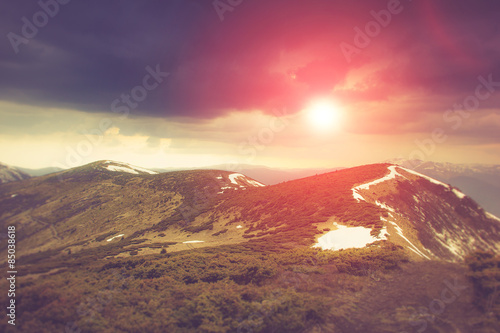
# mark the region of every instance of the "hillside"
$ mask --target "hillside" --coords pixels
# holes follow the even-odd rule
[[[500,303],[497,290],[500,285],[500,259],[492,254],[499,251],[500,222],[455,188],[396,165],[379,164],[356,167],[270,186],[266,186],[240,173],[216,170],[179,171],[159,174],[154,171],[119,162],[101,161],[63,172],[0,185],[0,224],[4,231],[8,225],[16,226],[17,292],[17,328],[0,322],[0,330],[6,332],[136,332],[395,332],[425,330],[432,332],[494,332],[500,321]],[[2,279],[0,288],[8,289],[8,280]],[[1,293],[0,302],[7,302],[6,293]]]
[[[48,167],[36,169],[25,168],[19,167],[17,168],[23,171],[32,177],[41,176],[57,172],[63,171],[63,169],[58,167]]]
[[[388,240],[407,249],[410,256],[426,259],[460,260],[472,250],[499,250],[500,222],[485,212],[472,200],[454,188],[389,164],[378,164],[347,169],[270,186],[266,186],[242,174],[215,170],[182,171],[159,174],[153,171],[116,162],[102,161],[59,173],[4,185],[0,189],[1,225],[16,224],[21,255],[34,254],[45,251],[56,253],[87,251],[96,248],[109,248],[108,256],[128,256],[138,250],[141,254],[157,253],[165,246],[170,251],[177,251],[192,247],[206,247],[249,242],[260,246],[280,244],[283,248],[315,245],[330,249],[340,233],[355,232],[367,240],[360,247],[373,242]]]
[[[18,168],[17,168],[0,163],[0,184],[15,181],[17,181],[30,178],[30,175],[23,171]]]
[[[263,185],[245,176],[225,171],[190,171],[161,174],[149,170],[115,162],[99,161],[85,166],[46,176],[34,178],[18,184],[7,184],[0,189],[0,205],[2,226],[15,221],[18,227],[18,243],[28,242],[31,246],[21,247],[21,254],[58,249],[77,251],[81,249],[110,244],[107,240],[116,235],[132,240],[147,233],[149,245],[163,241],[176,242],[187,239],[194,232],[204,228],[193,226],[193,220],[199,215],[205,212],[217,198],[231,191],[242,191],[252,187],[259,187]],[[167,238],[158,236],[168,229],[172,231]],[[211,220],[207,220],[205,229],[209,228]]]
[[[500,165],[439,163],[430,161],[395,159],[388,162],[396,164],[413,170],[446,183],[449,183],[461,189],[464,193],[468,195],[478,202],[483,208],[497,216],[500,216]]]
[[[298,168],[294,169],[286,168],[276,168],[263,166],[244,164],[233,165],[231,164],[223,164],[219,165],[215,165],[207,167],[203,167],[188,169],[184,168],[176,169],[178,168],[166,169],[154,169],[155,171],[162,172],[168,172],[184,170],[218,170],[233,171],[233,168],[237,168],[238,172],[246,175],[252,178],[257,179],[261,182],[267,185],[273,185],[284,182],[308,177],[316,175],[343,169],[343,167],[325,169],[311,168]]]

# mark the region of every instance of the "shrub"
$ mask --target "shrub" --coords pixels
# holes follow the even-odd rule
[[[468,276],[472,281],[474,286],[475,300],[476,304],[484,311],[491,310],[496,314],[498,320],[500,320],[500,256],[496,256],[492,253],[479,251],[470,255],[465,259],[469,269]]]
[[[212,236],[218,236],[222,234],[227,232],[229,229],[226,228],[226,229],[221,230],[218,232],[212,234]]]

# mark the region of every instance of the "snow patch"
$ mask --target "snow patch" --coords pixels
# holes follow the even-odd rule
[[[356,186],[356,187],[352,188],[353,196],[357,201],[358,202],[360,202],[360,200],[367,201],[359,194],[358,190],[368,190],[370,186],[374,185],[393,179],[398,175],[404,177],[396,171],[396,166],[389,166],[388,169],[390,171],[389,174],[383,177],[378,179],[371,182]]]
[[[401,237],[407,242],[409,243],[410,247],[407,247],[411,250],[419,255],[419,256],[424,257],[430,260],[430,258],[419,250],[411,241],[404,236],[402,228],[395,222],[391,221],[387,221],[389,220],[382,218],[380,219],[390,223],[395,227],[397,234]]]
[[[239,185],[240,187],[244,187],[236,182],[236,178],[240,178],[239,177],[243,178],[243,182],[244,181],[251,185],[258,187],[264,187],[265,185],[259,182],[249,179],[245,176],[243,174],[237,173],[233,173],[228,176],[231,183],[236,184],[234,185]]]
[[[11,198],[15,198],[18,194],[13,194],[12,193]]]
[[[438,232],[431,226],[432,229],[437,237],[438,241],[440,242],[442,246],[446,248],[456,256],[463,257],[464,253],[463,252],[460,248],[461,244],[454,239],[458,238],[450,234],[447,230],[443,230],[443,234]],[[473,241],[471,245],[474,243]]]
[[[107,238],[107,242],[109,242],[119,237],[125,236],[123,235],[125,234],[121,234],[114,236],[108,239]]]
[[[195,240],[193,241],[187,241],[183,242],[183,244],[198,243],[203,243],[204,241]]]
[[[358,202],[362,201],[360,200],[366,201],[357,191],[354,187],[352,190],[354,199],[358,200],[356,201]]]
[[[341,225],[337,225],[338,229],[330,231],[324,235],[318,238],[318,243],[312,247],[319,247],[324,250],[337,250],[351,248],[362,248],[369,244],[379,240],[385,239],[382,228],[379,238],[371,235],[371,229],[362,227],[348,227]]]
[[[240,229],[244,227],[242,225],[238,225],[237,227],[236,225],[236,229]]]
[[[250,179],[246,179],[246,181],[252,185],[256,186],[257,187],[265,187],[265,185],[261,183]]]
[[[453,188],[452,190],[455,195],[460,199],[462,199],[466,197],[466,195],[458,190]]]
[[[397,176],[396,175],[402,176],[395,170],[396,166],[389,166],[388,169],[390,171],[389,174],[381,178],[365,184],[355,187],[355,189],[362,189],[366,190],[369,189],[370,186],[378,184],[391,179],[393,179]]]
[[[450,188],[450,186],[433,178],[427,176],[412,170],[404,168],[405,167],[399,167],[409,173],[413,174],[426,179],[432,183],[443,186],[443,187]]]
[[[108,164],[115,164],[113,165],[108,165],[108,166],[104,168],[110,171],[120,172],[124,172],[134,174],[139,174],[139,172],[142,172],[150,174],[158,174],[158,172],[135,166],[125,163],[119,163],[111,161],[106,161],[103,163]]]
[[[378,201],[376,201],[375,204],[380,207],[394,213],[396,211],[391,207],[390,207],[385,204]]]
[[[106,167],[107,170],[117,172],[124,172],[134,174],[140,174],[137,171],[127,167],[116,166],[114,165],[110,165]]]
[[[236,188],[233,186],[223,186],[219,189],[222,190],[216,194],[223,194],[225,190],[238,190],[238,188]],[[243,186],[239,185],[240,188],[245,189]]]
[[[238,173],[233,173],[228,176],[231,183],[232,183],[236,185],[240,185],[236,182],[236,178],[241,177],[245,178],[246,177],[242,174]]]
[[[486,212],[487,217],[491,218],[492,219],[496,220],[500,222],[500,218],[499,218],[496,216],[488,212]]]

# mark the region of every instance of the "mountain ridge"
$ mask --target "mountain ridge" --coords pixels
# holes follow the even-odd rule
[[[480,203],[484,208],[497,216],[500,216],[500,165],[490,164],[492,165],[482,164],[463,164],[445,163],[417,160],[393,159],[386,162],[397,164],[403,166],[444,182],[452,184],[457,187]]]
[[[140,322],[143,332],[227,332],[244,331],[267,332],[398,332],[416,330],[494,332],[500,319],[496,292],[498,288],[500,260],[498,255],[500,220],[489,215],[470,198],[454,187],[393,164],[366,165],[268,186],[238,173],[218,170],[181,171],[161,174],[120,162],[100,161],[59,173],[0,185],[0,225],[5,231],[7,225],[16,226],[16,284],[17,282],[16,327],[0,322],[0,331],[108,331],[135,332]],[[7,291],[10,282],[4,279],[0,284]],[[8,302],[7,293],[2,293],[0,300]]]
[[[178,251],[190,246],[202,247],[247,242],[264,245],[270,242],[292,248],[296,246],[313,246],[323,236],[334,240],[338,225],[365,230],[374,242],[388,240],[406,248],[415,258],[426,259],[437,258],[454,261],[459,260],[475,248],[498,249],[498,221],[488,215],[471,199],[449,185],[436,183],[424,176],[392,164],[376,164],[350,168],[265,187],[257,181],[239,173],[217,170],[182,171],[158,174],[153,171],[119,162],[99,161],[84,166],[45,176],[33,178],[20,183],[8,183],[0,187],[1,220],[4,224],[16,222],[19,226],[19,243],[29,242],[31,245],[25,255],[39,251],[86,251],[106,245],[118,245],[107,255],[116,256],[127,256],[138,249],[144,254],[153,253],[166,246],[169,251]],[[461,229],[467,230],[468,237],[477,237],[476,244],[468,245],[467,240],[454,230],[453,218],[460,222]],[[484,234],[475,234],[466,226],[472,223]],[[457,244],[450,248],[447,243],[455,237]]]

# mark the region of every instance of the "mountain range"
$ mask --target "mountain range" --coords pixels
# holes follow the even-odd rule
[[[366,240],[361,246],[377,241],[388,240],[407,249],[409,255],[424,259],[462,260],[469,252],[477,249],[499,251],[500,247],[500,223],[495,216],[485,211],[472,199],[456,188],[400,166],[388,164],[376,164],[341,170],[268,186],[240,173],[218,170],[198,170],[161,173],[119,162],[99,161],[88,165],[40,177],[4,184],[0,189],[1,220],[4,225],[17,223],[20,254],[32,254],[41,251],[83,251],[125,239],[135,246],[123,247],[116,256],[129,256],[127,249],[139,250],[143,253],[154,253],[160,244],[167,243],[172,251],[183,249],[190,243],[200,247],[247,242],[278,242],[287,248],[302,245],[328,247],[339,247],[335,243],[341,234]]]
[[[500,301],[496,296],[500,281],[500,259],[494,256],[500,249],[500,220],[486,211],[460,189],[397,164],[382,163],[342,169],[269,186],[240,172],[220,170],[187,170],[162,173],[116,161],[99,161],[84,166],[0,185],[0,230],[15,227],[16,253],[16,304],[17,328],[0,322],[0,331],[53,332],[132,332],[398,332],[407,331],[451,332],[494,332],[500,321]],[[0,288],[7,290],[10,282],[2,278]],[[7,293],[1,293],[0,302],[8,302]],[[1,239],[2,253],[8,244]]]
[[[466,194],[477,202],[488,211],[500,217],[500,165],[472,164],[464,164],[442,163],[429,161],[398,159],[393,159],[383,162],[399,165],[459,188]],[[241,164],[236,166],[232,165],[216,165],[208,167],[190,168],[157,168],[151,169],[160,173],[176,171],[193,170],[214,170],[237,171],[268,185],[273,185],[292,180],[299,179],[343,169],[345,167],[327,168],[300,168],[292,169],[274,168],[263,166]],[[59,168],[53,167],[38,169],[30,169],[3,165],[0,169],[0,182],[19,180],[18,176],[11,173],[14,169],[17,173],[24,172],[22,179],[63,171]]]

